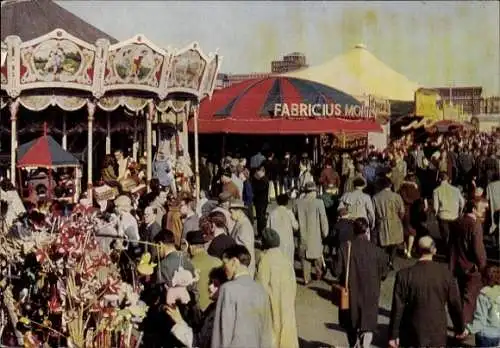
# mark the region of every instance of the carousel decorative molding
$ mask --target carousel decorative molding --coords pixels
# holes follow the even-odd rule
[[[86,42],[68,33],[62,29],[56,29],[43,36],[24,42],[17,36],[8,36],[2,44],[1,88],[11,98],[16,98],[26,91],[61,88],[81,91],[96,99],[100,99],[115,91],[130,95],[131,91],[150,94],[152,98],[162,101],[172,94],[183,94],[198,100],[212,95],[222,58],[216,53],[204,54],[196,41],[180,50],[162,49],[140,34],[121,42],[111,45],[107,39],[100,39],[94,44]]]
[[[153,132],[152,125],[173,125],[177,132],[176,136],[183,145],[182,158],[189,163],[187,147],[187,118],[193,114],[196,123],[200,99],[212,96],[222,58],[216,53],[205,54],[196,42],[178,50],[160,48],[141,34],[124,41],[112,44],[105,38],[99,39],[94,43],[89,43],[58,28],[44,35],[24,42],[16,35],[7,36],[2,44],[1,86],[1,107],[9,106],[10,113],[11,155],[11,181],[15,184],[17,136],[18,132],[17,114],[19,104],[31,111],[40,111],[54,105],[65,111],[75,111],[87,107],[87,125],[80,124],[78,129],[87,129],[87,190],[91,198],[93,183],[93,138],[95,118],[106,117],[106,154],[111,153],[111,113],[121,107],[135,116],[133,131],[134,136],[133,157],[137,158],[138,140],[138,118],[145,120],[146,180],[152,179],[152,158]],[[62,147],[66,149],[68,132],[66,120],[66,114],[62,113]],[[195,131],[195,171],[198,176],[198,141]],[[96,107],[105,111],[105,115],[95,113]]]

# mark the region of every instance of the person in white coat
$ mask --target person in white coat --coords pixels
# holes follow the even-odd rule
[[[255,253],[255,242],[254,229],[252,224],[249,219],[245,213],[246,207],[243,201],[239,200],[235,200],[230,203],[229,209],[231,214],[231,218],[235,221],[234,227],[230,234],[237,244],[245,246],[249,252],[251,256],[250,265],[249,263],[248,270],[251,277],[254,278],[256,266]]]
[[[278,233],[280,241],[279,248],[291,263],[294,267],[294,256],[295,252],[294,235],[294,231],[298,230],[299,225],[291,209],[288,208],[289,199],[287,194],[282,194],[277,197],[278,206],[272,210],[268,218],[267,227],[273,229]]]

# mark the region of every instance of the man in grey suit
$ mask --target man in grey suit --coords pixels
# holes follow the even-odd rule
[[[214,326],[211,344],[211,348],[239,348],[243,347],[262,348],[274,348],[269,296],[263,287],[250,276],[248,268],[251,257],[247,249],[241,245],[234,245],[224,251],[223,258],[224,267],[227,278],[231,280],[223,285],[219,290],[219,295],[216,309]]]

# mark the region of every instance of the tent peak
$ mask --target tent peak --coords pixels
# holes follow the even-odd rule
[[[354,48],[357,49],[363,49],[367,50],[367,46],[366,45],[362,43],[359,43],[355,45]]]

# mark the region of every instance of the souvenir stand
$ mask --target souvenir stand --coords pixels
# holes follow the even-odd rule
[[[40,37],[24,42],[17,36],[8,36],[2,44],[1,95],[1,108],[10,110],[11,128],[11,182],[16,183],[16,172],[17,124],[20,106],[34,112],[40,111],[52,106],[58,106],[61,110],[61,116],[65,121],[66,113],[87,108],[87,192],[92,196],[93,178],[93,163],[92,159],[94,124],[96,118],[106,118],[106,153],[111,154],[111,125],[109,113],[123,107],[138,117],[134,129],[141,128],[140,123],[145,122],[145,136],[146,176],[148,183],[152,176],[153,122],[161,123],[163,119],[175,118],[183,126],[177,137],[177,143],[185,144],[183,150],[184,162],[189,162],[187,147],[187,117],[191,114],[197,115],[197,107],[201,99],[212,94],[221,59],[215,54],[205,55],[196,42],[180,50],[162,49],[140,34],[126,41],[110,44],[109,39],[100,39],[93,43],[86,42],[59,28]],[[63,125],[62,146],[66,148],[68,130]],[[138,149],[137,139],[134,144],[135,154]]]
[[[45,128],[43,136],[20,146],[16,149],[19,187],[23,187],[21,169],[32,169],[43,168],[48,171],[47,189],[48,199],[53,198],[52,194],[54,187],[52,187],[53,179],[52,171],[62,168],[75,168],[70,182],[74,182],[73,193],[70,197],[65,197],[72,203],[76,203],[81,189],[80,178],[78,174],[81,168],[80,161],[71,154],[63,149],[52,137],[47,135],[47,131]]]

